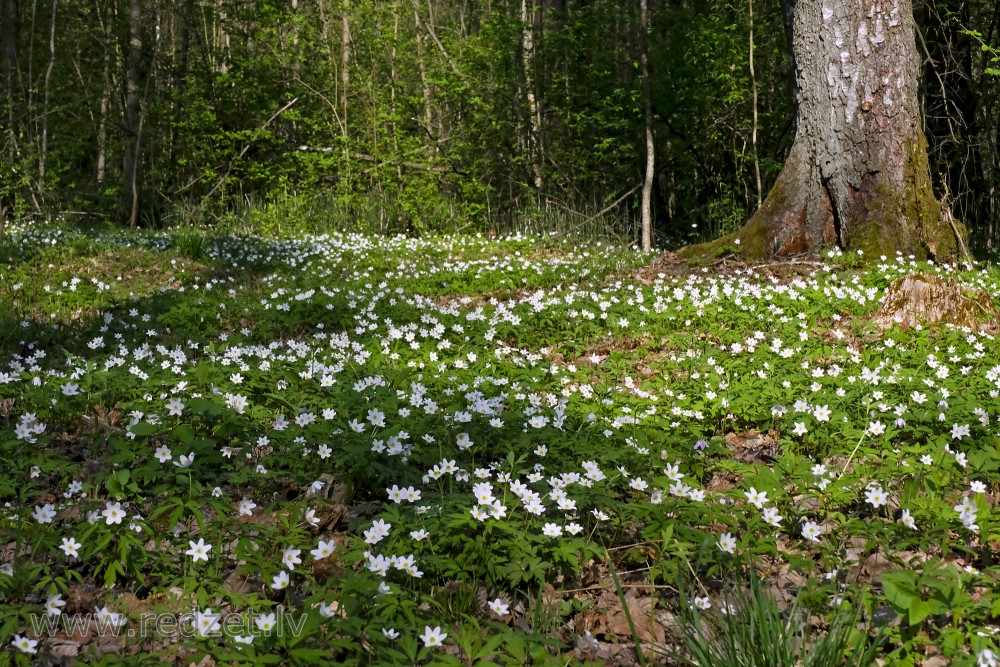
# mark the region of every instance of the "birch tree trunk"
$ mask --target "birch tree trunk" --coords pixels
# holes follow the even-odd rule
[[[737,233],[747,255],[761,257],[815,253],[828,245],[876,256],[894,256],[896,252],[944,260],[956,258],[963,229],[948,222],[932,190],[925,139],[921,127],[917,95],[919,58],[916,48],[912,0],[790,0],[793,54],[796,67],[797,127],[795,140],[781,174],[764,202],[745,227]]]
[[[534,12],[533,0],[521,0],[520,7],[521,31],[521,45],[523,62],[525,86],[525,97],[528,107],[529,119],[526,146],[528,150],[535,188],[539,190],[543,187],[543,180],[541,168],[541,157],[539,147],[540,131],[540,111],[536,95],[535,87],[534,26]]]
[[[654,176],[655,172],[655,144],[653,130],[653,115],[651,99],[651,87],[649,71],[648,39],[649,21],[648,0],[640,0],[640,74],[642,78],[642,90],[644,113],[644,128],[646,157],[644,178],[642,192],[641,215],[641,246],[643,251],[648,252],[652,247],[652,209],[651,202]]]
[[[219,73],[224,75],[228,73],[228,68],[229,46],[230,40],[226,25],[228,17],[224,2],[220,0],[218,12],[216,45],[218,49],[218,59],[217,68]]]
[[[104,57],[102,77],[102,87],[97,128],[97,149],[96,178],[98,185],[103,186],[106,179],[107,141],[107,133],[108,116],[110,111],[112,93],[114,86],[111,72],[112,62],[117,61],[116,50],[112,45],[114,16],[113,5],[109,7],[108,15],[105,19],[100,19],[100,5],[98,4],[97,16],[103,23],[102,31],[104,35],[106,46],[104,50]]]

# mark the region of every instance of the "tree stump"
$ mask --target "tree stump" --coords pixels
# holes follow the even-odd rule
[[[913,273],[897,279],[890,286],[882,306],[873,321],[884,330],[898,324],[903,330],[918,324],[925,325],[944,323],[979,331],[983,316],[996,317],[996,308],[991,296],[984,291],[968,289],[940,277],[923,273]]]

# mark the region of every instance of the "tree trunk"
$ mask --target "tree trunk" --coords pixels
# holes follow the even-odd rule
[[[18,55],[18,33],[19,23],[18,0],[2,0],[2,16],[0,16],[0,60],[2,60],[7,94],[7,100],[6,139],[12,154],[16,154],[16,147],[18,142],[15,124],[15,102]]]
[[[135,227],[138,217],[139,195],[138,173],[140,97],[139,88],[139,69],[142,45],[141,0],[130,0],[129,9],[129,41],[127,51],[127,63],[125,81],[125,91],[124,128],[126,135],[123,166],[125,183],[125,196],[124,207],[128,214],[129,225]]]
[[[218,72],[223,75],[228,74],[228,63],[230,38],[227,31],[226,24],[228,17],[224,2],[220,0],[218,4],[218,17],[216,25],[217,29],[216,44],[218,48],[218,55],[219,59],[217,65]]]
[[[391,121],[389,125],[389,129],[392,141],[394,159],[398,159],[400,153],[398,139],[399,130],[398,125],[397,90],[399,83],[399,77],[397,63],[397,46],[399,38],[400,18],[400,7],[394,2],[392,15],[393,19],[393,36],[390,54],[391,81],[390,98],[390,111]],[[396,170],[396,184],[402,184],[402,166],[397,163]]]
[[[58,0],[53,0],[51,11],[51,20],[49,40],[49,59],[44,77],[43,94],[42,121],[38,165],[39,187],[45,189],[44,180],[46,169],[49,133],[49,111],[51,75],[55,64],[55,41]]]
[[[190,48],[194,7],[194,0],[185,0],[180,9],[179,15],[174,17],[175,26],[179,21],[179,38],[175,56],[176,64],[173,71],[172,84],[173,104],[169,154],[169,164],[175,164],[178,157],[181,139],[180,129],[185,121],[184,116],[184,107],[186,99],[189,70]]]
[[[291,0],[291,13],[293,17],[291,21],[292,39],[292,67],[293,73],[296,78],[300,77],[301,67],[301,57],[299,47],[300,40],[299,19],[294,17],[299,14],[298,0]]]
[[[335,73],[339,71],[339,58],[336,48],[337,41],[333,39],[332,20],[327,10],[325,0],[317,0],[316,5],[319,17],[321,43],[326,45],[330,70]],[[341,135],[346,145],[347,131],[346,125],[340,114],[340,93],[335,84],[332,99],[323,98],[330,108],[334,119],[341,131]],[[349,159],[349,156],[345,155],[345,159]]]
[[[758,149],[758,110],[759,106],[757,81],[755,69],[755,60],[753,0],[749,0],[748,4],[749,22],[749,51],[748,58],[752,92],[753,106],[752,129],[752,146],[756,187],[756,207],[758,208],[762,205],[763,192]]]
[[[526,141],[533,177],[534,186],[538,190],[542,189],[543,183],[541,164],[542,159],[540,147],[541,123],[541,116],[535,90],[535,85],[534,30],[535,12],[533,0],[521,0],[520,7],[521,31],[521,46],[524,72],[525,88],[525,98],[528,106],[529,120],[527,128]]]
[[[113,34],[113,24],[115,20],[114,5],[110,5],[106,19],[100,19],[100,0],[97,2],[97,14],[103,25],[102,31],[104,35],[106,46],[104,50],[104,57],[102,77],[102,87],[97,128],[97,150],[96,177],[98,186],[103,186],[106,179],[107,145],[107,132],[108,117],[111,107],[111,97],[114,86],[111,71],[112,61],[117,60],[114,49],[111,45]]]
[[[350,44],[351,40],[350,19],[350,0],[343,0],[342,9],[341,59],[340,66],[341,122],[346,174],[350,181],[350,145],[348,103],[348,97],[350,82]]]
[[[797,0],[792,8],[792,43],[796,67],[797,117],[796,137],[783,169],[766,200],[743,229],[736,233],[747,256],[761,257],[816,253],[829,245],[878,257],[898,252],[943,260],[956,258],[959,246],[957,234],[964,233],[947,223],[932,190],[925,139],[921,129],[917,93],[919,58],[916,49],[912,0]]]
[[[18,0],[3,0],[3,12],[0,25],[0,55],[8,71],[12,71],[18,60]]]
[[[652,247],[652,208],[651,204],[653,183],[655,171],[655,144],[653,132],[653,114],[651,100],[651,87],[649,71],[648,42],[649,21],[648,0],[640,0],[640,65],[642,81],[642,93],[644,112],[644,128],[646,157],[644,178],[642,192],[641,215],[641,246],[643,251],[648,252]]]
[[[416,58],[422,94],[422,108],[424,129],[423,136],[423,143],[425,151],[432,155],[437,148],[436,144],[429,144],[429,138],[432,134],[432,99],[425,58],[425,37],[421,28],[421,21],[415,5],[414,11],[415,31],[415,44]]]

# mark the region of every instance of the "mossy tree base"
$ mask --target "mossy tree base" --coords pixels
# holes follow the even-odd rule
[[[846,251],[860,251],[865,258],[893,257],[898,253],[943,261],[957,260],[964,230],[944,215],[931,187],[926,142],[920,127],[916,90],[918,60],[911,0],[883,4],[868,0],[856,0],[827,3],[798,2],[793,9],[793,40],[798,98],[796,138],[782,171],[761,207],[741,230],[715,241],[682,250],[682,258],[711,258],[732,253],[750,261],[820,253],[824,248],[838,247]]]

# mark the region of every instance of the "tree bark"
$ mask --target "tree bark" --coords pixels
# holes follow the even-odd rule
[[[759,106],[757,81],[755,67],[755,60],[753,0],[749,0],[748,4],[749,22],[749,52],[748,56],[753,102],[752,133],[752,144],[756,189],[756,205],[758,209],[762,204],[763,192],[758,149],[758,110]]]
[[[18,37],[18,0],[3,0],[3,12],[0,25],[2,30],[0,34],[0,55],[5,63],[5,67],[12,67],[16,64],[18,57],[17,47]]]
[[[133,227],[137,224],[139,201],[139,117],[140,113],[139,70],[142,48],[142,27],[141,0],[129,0],[129,37],[125,85],[124,129],[126,134],[123,165],[125,184],[125,209],[128,213],[129,225]]]
[[[791,4],[793,54],[796,65],[797,125],[795,140],[783,169],[762,206],[735,236],[743,243],[742,253],[757,257],[784,256],[817,252],[832,245],[874,256],[894,256],[896,252],[944,260],[956,258],[959,246],[955,231],[943,217],[941,207],[932,190],[925,139],[921,128],[917,94],[919,57],[916,48],[912,0],[798,0]]]
[[[651,86],[649,70],[648,41],[649,21],[648,0],[640,0],[640,65],[642,81],[642,98],[644,110],[644,128],[646,157],[641,206],[641,246],[643,251],[648,252],[652,247],[652,208],[651,204],[654,174],[655,174],[655,144],[653,130],[653,115],[651,99]]]
[[[296,78],[300,77],[301,67],[301,56],[299,48],[300,39],[299,20],[296,16],[299,12],[298,0],[291,0],[291,13],[293,16],[291,23],[292,37],[292,67],[293,73]]]
[[[350,154],[348,100],[348,95],[350,83],[350,44],[351,40],[350,21],[350,0],[343,0],[342,11],[341,60],[340,64],[341,104],[341,123],[343,135],[343,147],[345,159],[345,169],[349,180],[350,178]]]
[[[58,0],[52,0],[51,19],[49,41],[49,59],[46,69],[43,85],[43,96],[42,119],[38,165],[39,187],[45,189],[44,180],[46,169],[49,133],[49,111],[51,75],[55,64],[55,41]]]
[[[12,151],[16,153],[17,133],[15,126],[15,101],[18,58],[18,33],[19,21],[18,0],[2,0],[2,16],[0,16],[0,60],[2,60],[7,94],[7,140]]]
[[[194,0],[184,0],[174,18],[175,25],[179,23],[179,37],[175,55],[175,63],[173,68],[172,87],[173,104],[169,154],[169,164],[176,164],[181,140],[180,129],[184,122],[184,107],[186,99],[189,68],[192,25],[194,10]]]
[[[6,126],[7,141],[9,153],[3,154],[12,164],[17,153],[17,132],[15,125],[14,101],[15,97],[18,51],[18,27],[19,17],[17,0],[2,0],[2,15],[0,15],[0,61],[2,61],[7,93],[7,110]],[[12,205],[7,196],[0,196],[0,244],[4,241],[5,222],[8,210]]]
[[[26,57],[27,81],[26,90],[26,107],[27,115],[24,127],[26,138],[29,142],[33,142],[36,132],[34,115],[35,109],[35,102],[34,98],[35,88],[34,64],[35,58],[34,48],[37,13],[37,0],[32,0],[31,4],[28,34],[28,47]]]
[[[423,134],[423,145],[426,152],[433,154],[437,149],[436,143],[431,145],[428,140],[432,133],[432,99],[425,58],[425,38],[422,30],[419,14],[415,4],[414,9],[415,39],[415,45],[416,59],[422,94],[422,104],[423,122],[425,130]]]
[[[525,93],[529,116],[527,127],[526,141],[533,178],[534,185],[537,190],[541,190],[543,183],[543,179],[541,167],[542,158],[540,149],[541,125],[541,115],[535,89],[536,82],[535,71],[534,40],[534,32],[535,10],[533,0],[521,0],[520,6],[522,62],[524,71]]]
[[[98,186],[103,186],[106,179],[107,145],[107,132],[108,117],[111,107],[111,99],[114,86],[111,70],[112,62],[117,60],[116,51],[112,46],[113,26],[115,20],[114,5],[109,6],[109,10],[106,18],[102,19],[100,13],[101,1],[97,0],[96,4],[98,17],[103,23],[102,31],[104,35],[106,46],[104,50],[104,57],[102,77],[102,87],[97,128],[97,149],[96,178]]]
[[[330,70],[335,73],[339,71],[339,57],[336,50],[336,42],[333,38],[332,20],[327,11],[325,0],[317,0],[316,5],[318,12],[320,23],[321,42],[326,45]],[[346,124],[340,114],[340,96],[339,89],[335,89],[331,100],[320,94],[320,96],[329,106],[334,119],[341,131],[341,135],[346,145],[347,131]],[[348,159],[346,152],[344,159]],[[296,80],[301,83],[301,79]]]
[[[216,43],[218,50],[218,54],[217,71],[223,75],[228,74],[228,55],[230,40],[226,25],[228,17],[224,2],[220,0],[218,4],[218,10],[216,26],[217,30]]]

